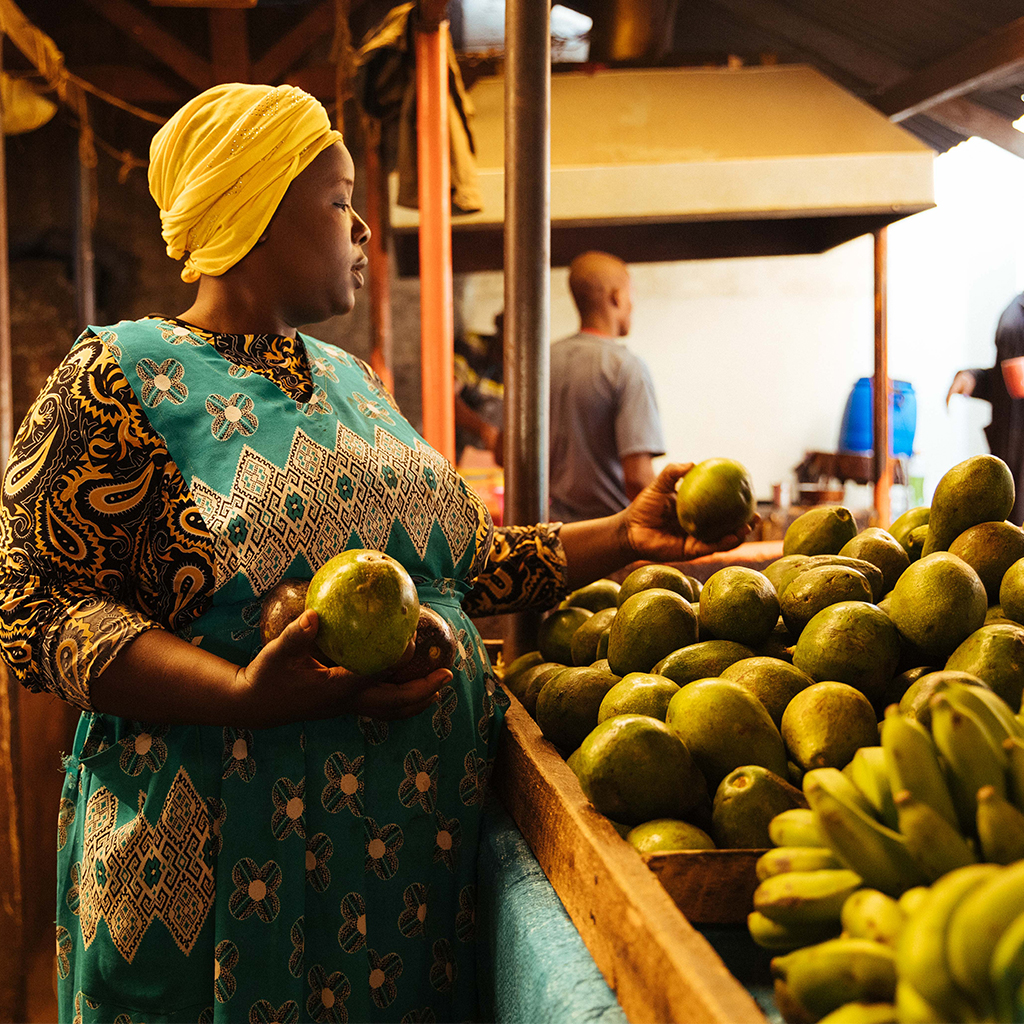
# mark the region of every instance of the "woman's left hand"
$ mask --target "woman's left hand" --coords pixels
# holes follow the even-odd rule
[[[734,548],[746,538],[761,519],[756,513],[746,525],[712,543],[706,543],[684,533],[679,523],[676,510],[676,483],[693,467],[693,463],[674,463],[666,466],[654,480],[644,488],[623,512],[624,546],[633,553],[633,559],[663,562],[686,561],[718,551]]]

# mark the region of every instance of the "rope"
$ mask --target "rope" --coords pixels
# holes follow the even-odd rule
[[[66,72],[68,78],[85,91],[91,93],[106,102],[144,120],[159,125],[165,124],[168,119],[149,112],[117,97],[107,92],[70,72]]]

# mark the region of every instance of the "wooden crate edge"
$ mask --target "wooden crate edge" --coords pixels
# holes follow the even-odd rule
[[[609,821],[589,806],[573,774],[517,700],[513,697],[494,774],[495,789],[526,839],[631,1022],[707,1021],[711,1024],[734,1024],[738,1021],[765,1022],[765,1017],[749,993],[731,974],[707,940],[688,922],[657,878],[632,849],[622,842]]]

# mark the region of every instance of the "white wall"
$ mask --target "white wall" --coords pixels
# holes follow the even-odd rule
[[[770,499],[773,483],[788,480],[807,450],[836,450],[843,409],[856,379],[873,373],[873,246],[869,235],[817,256],[755,258],[633,265],[634,325],[626,344],[646,359],[654,376],[670,458],[686,461],[718,456],[737,458],[751,470],[759,498]],[[935,160],[937,208],[896,223],[889,230],[889,376],[912,383],[919,406],[915,444],[928,502],[940,476],[956,462],[987,449],[982,428],[989,418],[988,404],[956,397],[947,412],[944,395],[957,368],[990,365],[994,357],[993,331],[1000,312],[1024,282],[1024,161],[986,142],[974,139]],[[502,302],[501,274],[471,275],[465,291],[467,327],[487,330]],[[567,270],[552,270],[551,339],[574,332],[578,322],[567,288]]]

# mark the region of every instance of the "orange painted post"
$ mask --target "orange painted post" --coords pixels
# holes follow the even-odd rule
[[[454,334],[451,250],[450,151],[448,119],[447,21],[441,21],[436,31],[418,30],[416,36],[419,233],[423,434],[427,441],[454,463],[455,456],[454,383]]]
[[[887,229],[883,227],[874,231],[875,347],[873,401],[874,470],[875,486],[874,505],[879,526],[886,530],[891,522],[891,493],[893,470],[890,452],[889,390],[887,339]]]

